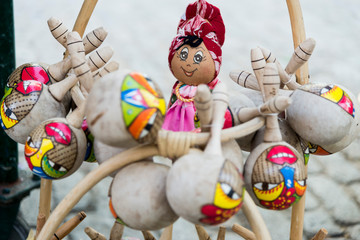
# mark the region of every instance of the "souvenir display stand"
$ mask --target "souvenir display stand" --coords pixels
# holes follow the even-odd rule
[[[294,54],[284,70],[268,49],[256,48],[251,50],[251,63],[255,74],[230,73],[230,78],[244,87],[253,89],[254,100],[245,96],[230,96],[220,81],[211,86],[203,78],[196,84],[197,90],[193,97],[185,98],[179,92],[184,83],[175,85],[172,93],[186,105],[192,103],[202,131],[169,131],[165,101],[156,83],[146,76],[136,72],[120,69],[117,63],[110,60],[113,51],[109,48],[99,48],[108,33],[102,28],[95,29],[82,38],[97,0],[85,0],[71,32],[56,17],[48,20],[49,29],[56,40],[65,47],[64,59],[56,64],[45,66],[33,63],[19,67],[10,77],[2,105],[19,105],[25,100],[34,103],[21,118],[14,119],[9,109],[1,113],[4,131],[12,138],[25,145],[25,156],[31,170],[41,176],[40,197],[36,233],[32,230],[27,239],[32,240],[62,239],[86,217],[86,208],[64,224],[63,221],[83,196],[105,177],[114,177],[109,192],[109,207],[116,220],[109,236],[111,240],[121,240],[125,226],[141,231],[146,240],[155,239],[150,231],[163,229],[160,240],[172,240],[172,225],[180,216],[193,224],[198,236],[188,236],[188,239],[211,239],[202,225],[219,225],[218,240],[226,240],[226,228],[220,225],[241,210],[252,228],[248,229],[235,222],[231,230],[239,235],[239,239],[271,240],[270,233],[257,207],[275,210],[292,208],[289,235],[290,240],[302,240],[305,205],[307,169],[306,146],[321,143],[317,150],[332,153],[348,145],[354,138],[359,119],[349,104],[357,106],[351,94],[337,86],[310,85],[307,63],[315,46],[314,39],[306,39],[301,7],[299,0],[287,0],[294,42]],[[330,91],[339,91],[344,94],[337,104],[347,109],[346,115],[339,110],[339,117],[344,123],[349,136],[330,135],[319,140],[312,136],[297,137],[304,127],[298,120],[296,105],[301,101],[294,97],[319,88],[323,98]],[[222,38],[210,34],[199,37],[178,35],[171,47],[169,60],[170,69],[176,77],[184,73],[189,78],[196,72],[177,71],[173,66],[181,65],[191,54],[195,54],[192,59],[197,65],[204,59],[214,61],[215,78],[220,67]],[[51,212],[52,181],[67,177],[77,170],[83,161],[93,161],[98,158],[99,165],[82,179]],[[179,24],[179,30],[189,31],[187,23],[214,26],[221,32],[220,13],[215,23],[212,13],[218,11],[215,6],[208,15],[207,11],[212,5],[203,0],[199,0],[188,7],[196,16]],[[108,239],[96,230],[96,225],[84,229],[90,239]],[[173,162],[171,166],[154,163],[151,159],[156,156],[167,158]],[[226,113],[232,111],[235,124],[225,129]],[[317,240],[325,239],[327,231],[322,228],[312,239]],[[46,72],[38,79],[25,79],[24,68],[29,75]],[[93,141],[95,157],[87,147],[87,141]],[[244,165],[241,150],[250,151],[249,155]],[[40,111],[51,103],[57,105],[44,113]],[[289,121],[285,121],[281,116],[285,110],[289,111]],[[35,122],[26,120],[35,115],[42,116]],[[291,77],[296,74],[296,83]],[[142,196],[133,197],[135,193]],[[334,102],[334,98],[326,97]]]

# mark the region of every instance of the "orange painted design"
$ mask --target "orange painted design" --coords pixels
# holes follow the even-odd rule
[[[139,139],[139,137],[142,131],[149,121],[149,120],[154,113],[155,113],[157,109],[153,108],[151,109],[147,109],[141,112],[133,122],[128,129],[130,133],[135,139]]]
[[[309,150],[311,154],[323,156],[328,155],[332,154],[331,153],[327,151],[320,146],[313,144],[309,143]]]
[[[136,81],[150,92],[155,96],[157,97],[159,96],[157,92],[151,87],[143,75],[140,74],[135,72],[131,72],[133,73],[128,74]]]
[[[118,217],[113,207],[111,197],[109,200],[109,207],[110,211],[114,218],[118,218]]]
[[[299,196],[303,196],[304,192],[305,193],[307,185],[306,187],[306,185],[304,186],[300,185],[295,179],[294,183],[296,194]]]
[[[33,148],[28,145],[26,141],[24,151],[25,156],[29,157],[35,154],[38,150],[37,148]]]
[[[268,201],[272,201],[278,198],[281,194],[284,188],[284,182],[281,182],[280,184],[273,188],[269,190],[261,190],[255,187],[253,187],[253,190],[256,196],[259,200]]]

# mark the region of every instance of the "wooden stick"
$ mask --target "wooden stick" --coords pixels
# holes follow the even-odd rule
[[[256,239],[263,240],[271,240],[271,237],[269,232],[264,221],[255,204],[248,193],[245,190],[244,201],[242,208],[241,208],[245,215],[250,225],[252,230],[254,233],[256,237]]]
[[[232,230],[246,240],[256,240],[256,237],[254,233],[246,228],[244,228],[244,227],[240,225],[235,223],[232,227]]]
[[[220,225],[218,233],[217,240],[225,240],[226,228],[227,227],[221,226]]]
[[[84,232],[88,235],[91,240],[106,240],[106,237],[102,234],[98,232],[94,229],[90,227],[86,227],[84,230]]]
[[[55,232],[53,238],[52,236],[51,240],[56,240],[64,238],[66,236],[87,217],[84,211],[80,212],[72,218],[66,222]]]
[[[172,224],[170,225],[164,229],[161,235],[159,240],[172,240],[172,236],[173,226]]]
[[[286,0],[288,8],[291,24],[293,37],[294,49],[302,42],[306,39],[305,29],[303,19],[302,12],[299,0]],[[290,239],[293,240],[303,240],[303,226],[305,206],[305,195],[303,195],[299,202],[294,205],[292,212],[291,220]],[[306,63],[296,72],[297,82],[302,85],[309,83],[309,77],[308,64]]]
[[[124,225],[119,222],[115,220],[115,221],[110,233],[110,236],[109,240],[121,240],[122,238],[122,237],[124,230]]]
[[[299,201],[292,206],[291,222],[290,235],[290,240],[301,240],[300,236],[304,235],[303,234],[303,222],[305,209],[306,191]]]
[[[80,36],[83,36],[85,30],[89,20],[95,7],[97,3],[97,0],[84,0],[82,7],[79,13],[73,28],[73,32],[74,31],[78,32]],[[66,51],[64,55],[64,57],[65,59],[68,55],[68,51]]]
[[[50,214],[51,204],[51,198],[52,184],[52,180],[50,180],[42,178],[41,180],[40,191],[39,210],[39,215],[42,214],[45,216],[45,219],[48,219]]]
[[[144,237],[144,240],[156,240],[156,239],[152,234],[151,232],[147,231],[141,231]]]
[[[199,240],[211,240],[210,236],[209,235],[206,231],[203,226],[196,224],[195,223],[195,227],[199,238]]]
[[[52,180],[41,178],[40,189],[39,210],[38,216],[37,219],[37,228],[36,237],[37,237],[44,225],[50,214],[51,204],[52,183]]]
[[[81,37],[83,35],[89,20],[95,7],[97,3],[97,0],[84,0],[82,7],[79,13],[74,26],[73,29],[73,31],[77,31]]]
[[[35,233],[33,229],[30,229],[29,233],[26,239],[27,240],[35,240]]]
[[[326,237],[328,233],[329,232],[325,229],[323,228],[319,230],[319,232],[310,240],[324,240]]]
[[[305,29],[303,19],[301,7],[300,2],[299,0],[286,0],[288,8],[290,19],[292,30],[294,49],[301,44],[299,43],[303,42],[306,38]],[[296,73],[297,82],[302,85],[307,84],[309,81],[309,76],[308,65],[306,62]],[[303,238],[298,238],[301,239]]]
[[[37,217],[36,232],[36,237],[39,234],[46,221],[46,218],[44,214],[43,213],[39,213]]]

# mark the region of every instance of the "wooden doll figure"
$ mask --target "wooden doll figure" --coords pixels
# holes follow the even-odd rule
[[[187,9],[178,26],[177,31],[177,35],[173,40],[170,46],[168,60],[170,69],[177,80],[173,87],[172,94],[163,126],[164,129],[175,131],[193,131],[200,127],[193,99],[195,95],[198,84],[207,84],[211,90],[220,82],[217,77],[219,73],[222,60],[222,53],[221,46],[223,45],[225,37],[225,27],[219,9],[203,0],[198,0],[197,2],[188,5]],[[224,127],[232,127],[232,122],[231,115],[228,110],[225,116],[225,120]]]

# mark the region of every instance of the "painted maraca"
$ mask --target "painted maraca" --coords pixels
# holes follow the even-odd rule
[[[1,108],[0,112],[1,116],[2,126],[7,135],[15,141],[24,144],[29,133],[44,120],[56,117],[65,117],[67,111],[62,101],[68,92],[78,80],[77,76],[69,75],[70,76],[57,83],[47,86],[44,82],[33,80],[24,80],[18,81],[18,77],[16,81],[11,79],[8,84],[1,104]],[[41,76],[47,76],[45,71],[40,69],[39,67],[24,65],[19,74],[17,70],[10,77],[14,77],[19,75],[27,78],[28,74],[34,72],[41,74]],[[97,51],[89,57],[93,56],[91,63],[97,63],[99,58],[107,60],[111,57],[111,52],[108,47]],[[92,67],[91,69],[97,70],[97,68]]]
[[[82,97],[83,103],[77,102],[78,107],[65,118],[54,118],[44,121],[31,132],[25,143],[25,157],[31,170],[37,175],[43,178],[52,179],[59,179],[70,175],[79,168],[84,159],[86,148],[86,138],[81,126],[84,115],[85,98]],[[83,76],[86,72],[90,70],[85,61],[85,53],[77,53],[83,49],[83,45],[78,41],[80,38],[79,33],[73,32],[68,34],[67,40],[74,67],[76,78]],[[81,68],[76,66],[82,61],[83,63]],[[78,96],[78,101],[81,97],[81,92],[77,92]],[[76,92],[72,90],[72,95]]]
[[[110,192],[111,197],[109,205],[114,217],[120,220],[128,227],[139,230],[157,230],[165,227],[176,221],[178,217],[171,208],[166,197],[166,179],[169,171],[169,167],[161,164],[155,163],[150,160],[130,164],[118,171],[111,185]]]
[[[297,88],[291,96],[296,106],[290,106],[286,111],[287,120],[292,128],[306,141],[310,142],[311,153],[316,154],[325,155],[337,152],[345,148],[358,136],[360,129],[360,118],[357,110],[360,106],[354,94],[345,88],[337,84],[315,83],[310,83]]]
[[[255,136],[254,143],[259,145],[252,146],[253,148],[244,166],[244,175],[247,190],[257,205],[267,209],[280,210],[288,208],[294,203],[299,200],[306,190],[306,175],[304,159],[302,155],[293,147],[289,144],[283,141],[278,122],[277,114],[266,116],[266,124],[264,134]],[[263,85],[264,94],[265,100],[269,100],[277,95],[277,91],[280,85],[280,80],[275,63],[267,63],[264,68],[263,78],[260,75],[259,86]],[[258,48],[252,50],[252,56],[258,56],[262,51]],[[260,136],[262,140],[256,140]]]
[[[211,137],[204,151],[194,151],[176,160],[169,172],[166,184],[166,194],[169,202],[175,213],[187,220],[195,224],[201,224],[214,225],[224,222],[234,215],[240,208],[242,203],[243,189],[243,179],[241,174],[238,169],[239,163],[239,159],[235,162],[225,158],[222,154],[220,139],[220,132],[223,125],[224,116],[227,106],[227,95],[223,88],[223,84],[218,84],[213,91],[213,117],[211,131]],[[227,149],[231,152],[231,147]]]
[[[108,74],[96,82],[89,94],[86,106],[86,114],[88,126],[96,139],[108,145],[116,147],[129,147],[134,146],[140,143],[150,142],[154,142],[163,122],[166,106],[165,101],[155,82],[146,76],[139,73],[126,70],[120,70]]]

